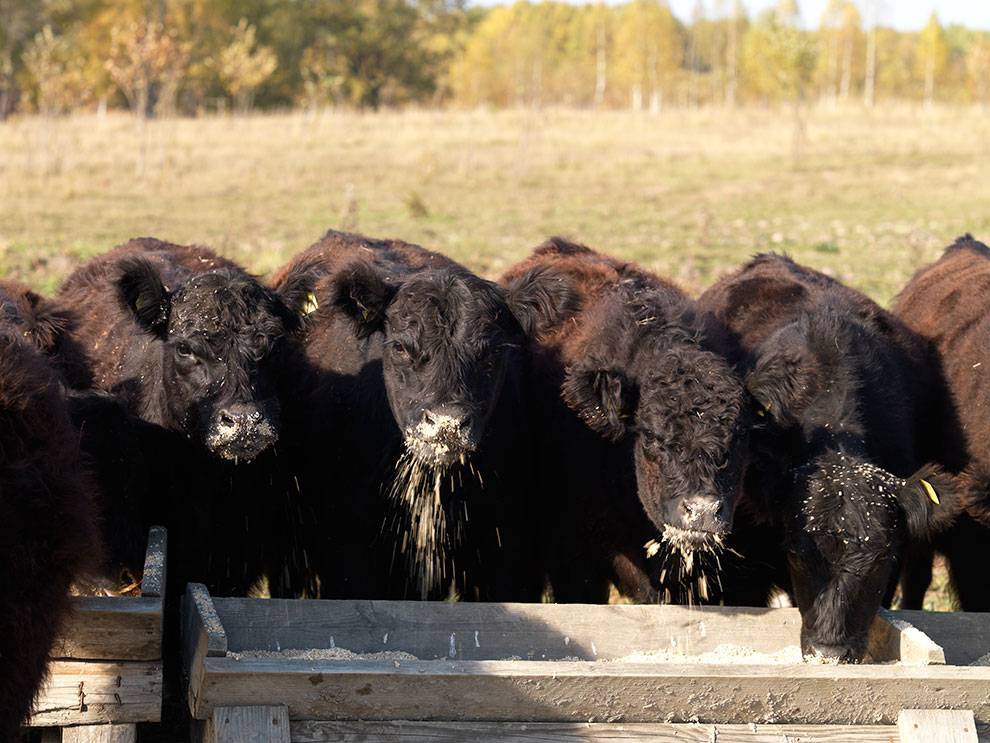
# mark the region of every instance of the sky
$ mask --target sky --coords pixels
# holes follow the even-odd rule
[[[880,7],[880,23],[901,30],[918,30],[926,23],[932,11],[936,11],[943,25],[960,24],[976,29],[990,30],[990,0],[877,0]],[[827,0],[797,0],[806,27],[817,27]],[[698,0],[668,0],[675,14],[682,19],[689,19]],[[751,15],[776,4],[776,0],[743,0]],[[506,3],[512,0],[473,0],[481,4],[489,5]],[[702,0],[710,13],[718,4],[718,0]],[[857,0],[864,15],[869,0]],[[610,2],[619,2],[622,0],[606,0]],[[574,2],[581,2],[586,0],[570,0]]]
[[[936,11],[943,25],[958,23],[973,28],[990,29],[990,0],[880,0],[880,22],[884,25],[891,25],[901,30],[918,30],[926,23],[932,11]],[[816,27],[828,0],[798,0],[805,26]],[[681,18],[689,18],[697,0],[668,0],[675,14]],[[775,0],[743,0],[751,14],[776,4]],[[711,9],[717,5],[716,0],[706,0],[705,7]],[[862,13],[869,3],[864,0],[858,1]]]

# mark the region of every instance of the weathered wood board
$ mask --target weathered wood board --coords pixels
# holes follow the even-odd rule
[[[898,717],[898,729],[901,743],[979,743],[973,711],[964,710],[906,709],[901,711]]]
[[[946,663],[952,665],[968,665],[990,653],[990,613],[970,612],[934,612],[915,610],[894,612],[897,617],[910,623],[928,636],[944,649]]]
[[[843,743],[899,743],[898,728],[891,726],[730,725],[643,723],[628,724],[576,723],[495,723],[473,722],[454,723],[412,722],[340,722],[300,721],[291,723],[291,743],[477,743],[481,741],[488,743],[713,743]]]
[[[134,732],[125,724],[160,721],[162,698],[161,644],[167,543],[166,529],[154,526],[149,532],[140,596],[108,597],[79,597],[74,600],[74,611],[53,649],[48,683],[41,691],[28,724],[33,727],[90,725],[94,727],[76,729],[69,735],[72,740],[103,740],[100,736],[116,735],[106,740],[117,740]],[[118,723],[125,726],[115,729],[105,723]]]
[[[138,661],[122,663],[94,661],[54,661],[50,668],[50,678],[40,694],[29,724],[33,726],[61,726],[85,724],[111,723],[154,722],[160,720],[162,693],[162,668],[159,662]]]
[[[979,720],[990,720],[990,668],[911,664],[843,665],[720,662],[717,655],[701,662],[668,658],[656,663],[640,654],[675,647],[695,656],[728,643],[766,654],[799,642],[800,618],[795,610],[620,606],[457,604],[418,602],[213,600],[202,586],[190,588],[185,604],[190,707],[195,719],[208,720],[216,707],[284,703],[292,720],[434,721],[457,722],[499,721],[664,723],[683,722],[893,725],[902,708],[972,709]],[[874,646],[910,656],[914,663],[939,663],[942,649],[908,624],[881,619]],[[342,648],[358,654],[387,653],[376,658],[285,657],[284,650]]]
[[[161,644],[163,613],[162,589],[164,585],[167,542],[166,529],[154,527],[150,530],[140,597],[79,597],[74,600],[74,610],[52,651],[52,658],[82,660],[157,660],[161,658]]]
[[[741,646],[758,653],[772,653],[800,645],[800,615],[797,609],[775,609],[626,605],[500,604],[381,601],[306,601],[239,599],[213,599],[230,651],[343,648],[359,653],[401,650],[422,659],[499,660],[514,658],[533,660],[581,659],[591,661],[613,660],[634,654],[669,650],[691,656],[709,653],[726,644]],[[878,616],[872,631],[874,655],[880,660],[909,660],[913,662],[941,662],[940,650],[918,632],[905,631],[906,624],[892,625],[886,615]]]
[[[251,705],[277,701],[288,705],[291,719],[446,720],[618,721],[629,722],[687,721],[739,723],[892,724],[901,709],[923,707],[973,710],[980,719],[990,719],[990,669],[937,666],[709,665],[693,663],[603,663],[548,661],[315,661],[241,660],[206,657],[199,688],[194,695],[193,715],[202,720],[218,705]]]

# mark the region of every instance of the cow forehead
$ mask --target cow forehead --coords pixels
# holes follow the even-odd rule
[[[223,342],[229,338],[278,333],[281,328],[281,321],[275,314],[265,290],[251,279],[239,278],[230,280],[214,275],[205,275],[192,280],[174,293],[170,315],[170,331],[182,334],[195,335],[209,341]]]
[[[434,332],[453,335],[460,331],[475,329],[482,330],[488,329],[496,323],[502,313],[508,311],[504,304],[490,287],[479,280],[471,283],[459,276],[443,276],[412,280],[403,286],[388,311],[389,323],[394,329],[428,333]]]

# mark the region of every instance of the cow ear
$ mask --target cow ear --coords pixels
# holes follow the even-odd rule
[[[566,404],[584,420],[587,425],[610,441],[619,441],[628,430],[627,420],[634,411],[637,393],[636,386],[619,370],[596,365],[572,365],[566,370],[562,390],[562,396]]]
[[[395,296],[397,288],[388,282],[372,267],[364,263],[358,263],[342,272],[335,280],[335,304],[353,319],[358,329],[358,336],[364,338],[375,332],[383,329],[386,308]]]
[[[27,289],[24,297],[30,309],[30,315],[28,319],[28,334],[34,344],[44,353],[48,354],[54,352],[59,340],[69,323],[67,314],[53,302]]]
[[[962,506],[957,479],[934,466],[927,465],[906,480],[901,481],[897,494],[898,502],[905,519],[908,532],[912,540],[927,541],[948,530],[958,519]]]
[[[311,316],[321,305],[317,292],[317,285],[320,279],[325,275],[325,271],[318,265],[314,263],[294,267],[281,283],[276,287],[276,293],[288,311],[284,318],[288,330],[294,330],[302,326],[307,318]]]
[[[507,302],[513,314],[526,334],[531,337],[538,337],[577,312],[580,304],[578,295],[570,279],[558,271],[545,267],[538,267],[529,270],[509,281],[504,288]]]
[[[805,378],[806,374],[799,357],[788,353],[775,353],[760,358],[755,367],[746,375],[745,386],[756,403],[756,414],[761,417],[769,417],[779,423],[783,423],[791,416],[804,407],[809,387]]]
[[[120,276],[117,283],[120,297],[125,307],[132,312],[139,324],[147,331],[164,338],[171,305],[171,297],[155,267],[148,261],[142,258],[132,258],[123,262]]]

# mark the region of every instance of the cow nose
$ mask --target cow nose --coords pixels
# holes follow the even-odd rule
[[[257,404],[230,404],[219,409],[214,413],[207,437],[207,444],[212,451],[223,458],[235,460],[251,460],[277,441],[278,435],[276,429],[271,420]]]
[[[686,528],[702,529],[708,531],[714,531],[716,526],[724,523],[722,517],[723,505],[721,501],[701,498],[690,498],[684,500],[682,506]]]
[[[807,644],[803,652],[803,655],[814,658],[841,663],[856,662],[862,655],[849,645],[817,643],[812,642]]]

